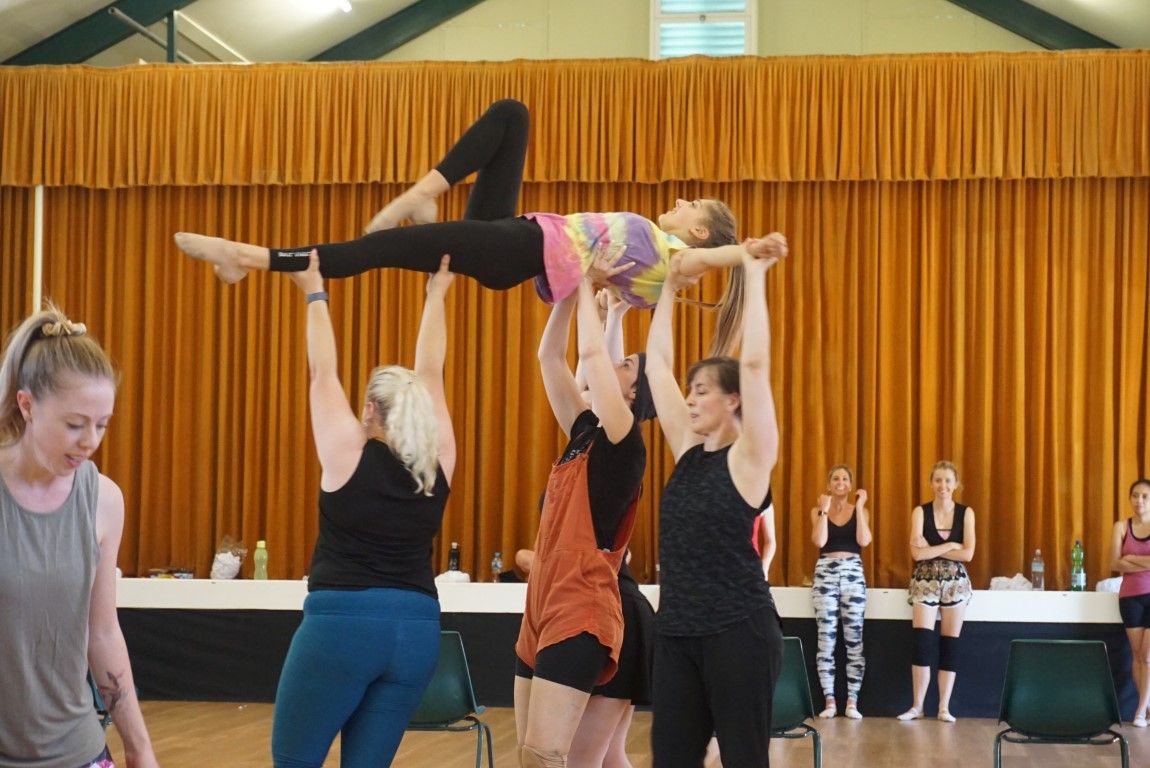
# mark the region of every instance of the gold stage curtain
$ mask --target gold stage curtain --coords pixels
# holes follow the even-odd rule
[[[871,495],[876,541],[864,556],[873,586],[903,586],[910,571],[906,529],[912,506],[930,497],[926,474],[939,457],[954,460],[979,523],[975,583],[1024,570],[1035,547],[1043,547],[1051,584],[1067,585],[1069,544],[1083,537],[1090,579],[1104,577],[1110,525],[1125,514],[1128,483],[1147,472],[1150,248],[1150,54],[1124,51],[1104,53],[470,64],[0,69],[1,317],[10,328],[30,307],[32,184],[46,183],[44,291],[105,342],[124,373],[115,417],[98,463],[125,491],[129,515],[120,563],[128,574],[173,564],[205,575],[221,535],[268,539],[273,578],[305,574],[315,533],[318,472],[307,421],[302,298],[281,276],[255,275],[236,286],[219,285],[207,267],[177,254],[170,233],[188,229],[281,247],[353,237],[379,205],[429,166],[492,97],[522,97],[534,112],[522,210],[666,210],[676,197],[717,196],[732,204],[744,235],[785,231],[794,255],[768,278],[782,444],[774,485],[780,541],[772,582],[803,585],[814,571],[807,516],[832,463],[849,462]],[[536,374],[535,349],[548,312],[529,285],[497,293],[460,278],[449,295],[448,389],[461,455],[435,562],[442,569],[450,541],[462,542],[465,568],[484,578],[492,552],[530,546],[537,523],[537,500],[561,441]],[[344,382],[357,409],[369,368],[382,361],[410,364],[425,280],[418,274],[379,272],[329,284]],[[650,463],[633,546],[637,575],[650,579],[656,559],[658,497],[673,466],[654,425],[646,425]],[[714,316],[682,305],[677,315],[678,369],[703,355]],[[650,317],[637,310],[627,315],[627,348],[640,348]],[[468,190],[464,184],[445,198],[443,216],[460,216]],[[722,278],[713,274],[694,297],[717,298]]]

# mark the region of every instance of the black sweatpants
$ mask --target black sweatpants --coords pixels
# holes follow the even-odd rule
[[[529,115],[523,103],[509,99],[495,102],[460,138],[435,168],[453,185],[473,173],[478,174],[469,198],[464,219],[379,231],[342,243],[312,245],[287,249],[271,249],[270,268],[274,271],[296,271],[308,268],[307,254],[315,247],[319,255],[321,273],[328,278],[345,278],[376,268],[391,267],[427,272],[437,272],[442,255],[451,255],[451,271],[472,277],[489,288],[506,289],[544,273],[542,230],[534,222],[516,216],[529,130]]]
[[[658,635],[654,665],[652,744],[654,768],[700,768],[711,734],[717,736],[723,768],[764,768],[769,765],[770,722],[774,690],[782,662],[782,635],[779,617],[773,605],[766,606],[731,627],[716,634],[692,637]]]

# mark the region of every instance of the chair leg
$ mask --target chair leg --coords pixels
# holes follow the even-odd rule
[[[1122,768],[1129,768],[1129,752],[1127,738],[1119,734],[1119,739],[1121,755]]]
[[[996,737],[994,744],[993,759],[993,768],[1000,768],[1001,764],[1002,733],[999,733]]]
[[[481,758],[482,759],[484,736],[483,728],[481,726],[476,728],[477,739],[475,768],[482,768]]]
[[[487,742],[487,748],[488,768],[494,768],[493,747],[492,735],[490,727],[485,723],[481,723],[481,729],[486,732]]]
[[[822,755],[821,734],[816,730],[813,735],[814,768],[822,768]]]

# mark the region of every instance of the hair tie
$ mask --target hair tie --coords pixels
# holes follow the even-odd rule
[[[74,323],[66,318],[61,320],[48,322],[41,326],[40,330],[43,337],[48,338],[55,338],[71,336],[78,336],[86,333],[86,325],[83,323]]]

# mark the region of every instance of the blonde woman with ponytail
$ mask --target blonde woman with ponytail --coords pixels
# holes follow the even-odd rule
[[[102,442],[114,409],[117,376],[107,355],[81,323],[74,323],[51,305],[28,318],[10,335],[0,366],[0,675],[7,704],[0,708],[0,765],[66,766],[70,768],[115,768],[94,710],[86,676],[90,671],[123,740],[126,768],[152,768],[158,765],[137,700],[128,654],[116,612],[116,565],[124,518],[124,498],[116,483],[100,473],[91,458]]]
[[[429,281],[413,370],[394,365],[373,369],[359,416],[355,414],[337,374],[335,339],[317,256],[311,253],[309,269],[291,274],[306,298],[311,424],[321,466],[320,525],[311,565],[303,620],[292,641],[277,690],[272,737],[273,764],[278,768],[321,767],[336,735],[340,734],[343,766],[390,766],[404,730],[433,673],[437,662],[440,612],[431,561],[432,543],[440,528],[457,455],[444,391],[443,370],[446,351],[445,296],[453,278],[446,255]]]

